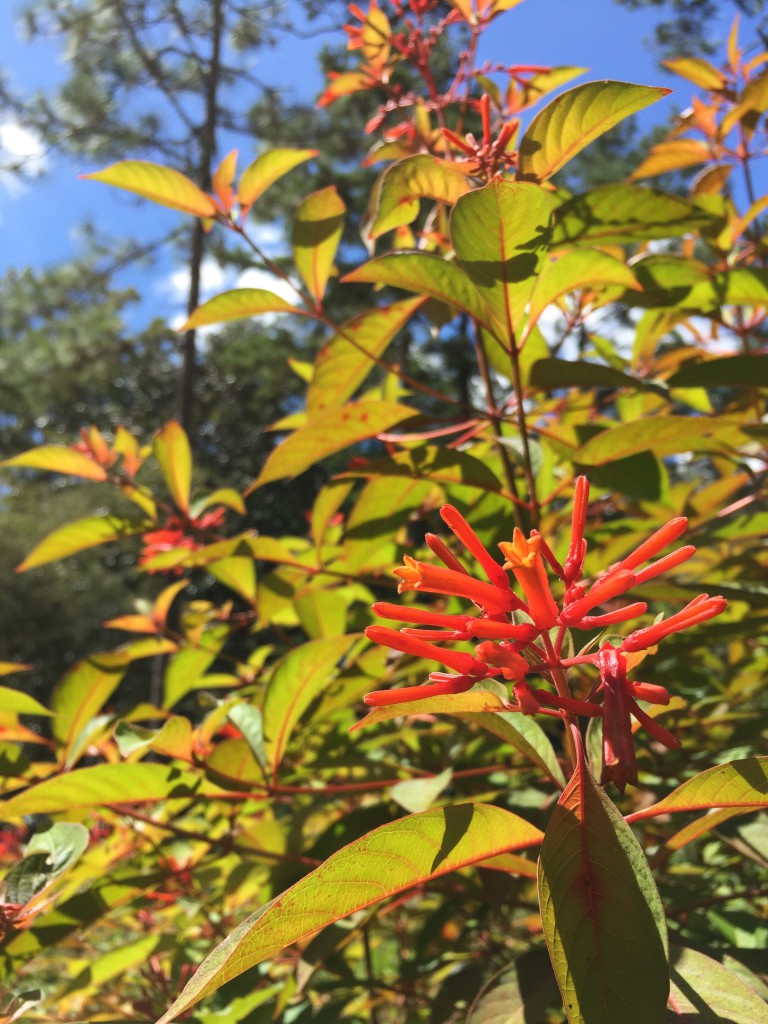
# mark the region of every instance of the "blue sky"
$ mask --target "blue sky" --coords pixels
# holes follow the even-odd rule
[[[654,105],[643,116],[644,128],[689,103],[690,89],[660,69],[644,41],[651,38],[658,10],[630,11],[609,0],[529,0],[495,21],[484,41],[482,56],[507,63],[582,64],[591,69],[580,81],[609,78],[677,88],[674,95]],[[38,152],[30,166],[45,166],[45,174],[22,185],[0,177],[0,272],[10,267],[41,266],[69,258],[78,252],[78,226],[88,219],[112,235],[129,235],[140,242],[150,237],[158,223],[174,225],[182,215],[146,205],[138,206],[131,198],[96,183],[79,180],[77,175],[97,168]],[[14,0],[0,2],[0,65],[18,89],[50,88],[64,77],[66,70],[60,48],[54,43],[25,43],[19,36],[15,17],[21,5]],[[314,58],[319,41],[288,39],[277,49],[263,53],[254,69],[262,80],[290,89],[301,98],[314,97],[323,86]],[[164,277],[144,286],[153,289],[158,304],[150,303],[154,311],[178,316],[179,282],[172,279],[173,267],[167,265]],[[28,150],[35,155],[35,140],[25,139],[14,124],[0,115],[0,139],[5,149]],[[204,288],[213,293],[228,284],[210,269]],[[723,37],[729,28],[725,20],[712,26],[712,36]],[[241,160],[250,161],[259,148],[256,139],[251,153],[241,146]]]

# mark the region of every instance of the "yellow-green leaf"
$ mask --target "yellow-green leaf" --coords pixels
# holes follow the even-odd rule
[[[358,636],[354,634],[321,638],[302,645],[291,651],[280,661],[270,679],[265,698],[263,713],[264,742],[268,761],[273,774],[281,762],[290,736],[296,724],[314,699],[326,688],[337,675],[337,668]]]
[[[42,540],[14,571],[21,572],[55,561],[89,548],[139,534],[150,528],[153,524],[144,520],[139,521],[115,516],[97,516],[82,519],[64,526],[52,532]]]
[[[275,480],[295,476],[329,455],[342,450],[358,442],[372,437],[415,415],[416,411],[404,405],[383,401],[363,401],[329,409],[314,417],[308,425],[294,432],[270,454],[258,478],[248,489],[246,493]]]
[[[254,965],[273,956],[283,948],[344,917],[429,880],[502,853],[535,844],[541,837],[539,830],[511,812],[492,806],[464,804],[406,817],[383,826],[336,852],[323,864],[269,904],[245,920],[208,957],[158,1024],[168,1024],[198,1001]]]
[[[253,558],[249,555],[236,555],[231,557],[212,562],[207,565],[207,569],[219,582],[233,590],[238,594],[248,603],[252,605],[256,602],[256,573]]]
[[[42,446],[1,461],[0,467],[19,467],[40,469],[88,479],[96,481],[103,481],[107,479],[107,472],[103,467],[80,451],[62,446]]]
[[[555,196],[534,184],[505,181],[497,177],[487,185],[470,193],[459,200],[452,214],[450,228],[454,247],[460,264],[485,301],[494,324],[492,331],[509,348],[522,323],[524,313],[542,263],[544,251],[549,241],[551,215],[557,204]]]
[[[668,69],[696,85],[707,90],[720,90],[728,83],[724,74],[708,61],[698,57],[680,57],[674,59],[666,60],[662,62]]]
[[[650,451],[657,456],[661,456],[696,450],[717,451],[745,440],[738,425],[728,420],[713,417],[666,415],[660,418],[651,418],[621,424],[607,429],[588,440],[574,455],[574,462],[585,465],[600,465],[612,462],[643,451]]]
[[[242,216],[245,217],[253,204],[273,183],[297,166],[317,155],[318,151],[314,149],[275,148],[262,154],[246,168],[240,179],[238,195]]]
[[[735,974],[722,964],[699,951],[671,947],[671,989],[666,1024],[727,1024],[768,1024],[768,1005],[760,996]]]
[[[292,246],[294,262],[299,273],[318,306],[321,306],[327,283],[333,267],[336,253],[343,231],[346,206],[333,185],[307,196],[296,211],[292,233]]]
[[[191,448],[185,431],[177,421],[169,421],[154,438],[153,452],[175,504],[182,511],[188,514],[191,484],[192,464]]]
[[[557,299],[564,295],[582,289],[599,291],[610,286],[639,290],[640,286],[631,270],[621,261],[599,250],[593,249],[580,249],[566,253],[553,263],[546,263],[537,279],[531,295],[524,337],[526,337],[546,308]]]
[[[251,288],[240,288],[224,292],[199,306],[179,330],[183,332],[197,327],[244,319],[268,313],[284,313],[289,312],[307,315],[307,311],[293,305],[281,297],[265,289]]]
[[[54,714],[53,734],[59,748],[62,762],[71,765],[76,758],[75,748],[78,738],[91,719],[99,712],[118,686],[129,665],[128,655],[110,653],[89,657],[75,664],[61,679],[55,689],[52,700],[52,710]]]
[[[99,181],[137,194],[158,204],[201,217],[208,218],[216,216],[217,208],[213,198],[205,193],[187,177],[174,169],[146,161],[133,160],[118,162],[100,171],[82,177]]]
[[[364,727],[396,718],[418,715],[436,715],[445,714],[459,716],[489,712],[502,712],[507,710],[507,705],[497,693],[481,691],[473,689],[464,693],[444,696],[429,697],[424,699],[408,701],[401,704],[389,705],[374,708],[361,720],[354,725],[350,731],[356,731]],[[408,692],[408,687],[403,687],[402,692],[405,697]]]
[[[583,84],[561,94],[552,101],[535,117],[520,142],[518,179],[522,181],[544,181],[553,175],[586,146],[627,117],[669,94],[670,90],[614,81],[604,81]]]
[[[433,254],[405,252],[388,254],[371,260],[345,276],[343,282],[367,282],[395,287],[429,296],[444,302],[476,319],[489,329],[492,322],[478,292],[462,269],[457,265]]]
[[[196,773],[168,764],[104,764],[78,769],[45,780],[12,797],[3,803],[3,820],[15,820],[27,814],[54,814],[78,808],[96,807],[124,803],[142,803],[168,799],[180,799],[207,796],[214,797],[223,792]]]
[[[377,204],[374,216],[368,232],[372,240],[399,226],[412,223],[418,215],[421,198],[428,198],[452,205],[471,189],[466,176],[454,165],[425,154],[405,158],[384,170],[377,193]]]
[[[18,714],[28,714],[50,716],[52,713],[33,697],[25,692],[6,687],[0,687],[0,707],[3,711]],[[20,666],[14,666],[14,671],[18,670]]]
[[[368,310],[344,324],[339,333],[323,346],[317,356],[314,373],[307,392],[307,412],[310,419],[327,408],[340,405],[350,398],[366,378],[393,338],[407,321],[426,300],[420,296],[387,306]]]
[[[627,821],[633,821],[670,813],[723,807],[768,808],[768,756],[763,756],[739,760],[715,766],[689,779],[662,800],[642,810],[629,815]]]
[[[543,928],[569,1024],[620,1021],[624,1024],[658,1024],[663,1020],[669,988],[666,928],[663,908],[644,852],[617,810],[592,777],[582,759],[548,822],[539,860],[539,897]]]
[[[691,139],[677,139],[659,143],[651,147],[649,154],[630,176],[631,181],[647,177],[651,177],[708,162],[711,158],[711,154],[705,143]]]

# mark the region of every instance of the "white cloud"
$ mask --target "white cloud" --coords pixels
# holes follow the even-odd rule
[[[36,134],[14,121],[6,120],[0,123],[0,186],[11,195],[18,195],[27,189],[24,179],[38,176],[46,170],[47,160],[45,149],[41,140]]]

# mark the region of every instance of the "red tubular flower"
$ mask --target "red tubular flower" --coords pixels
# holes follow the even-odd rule
[[[477,646],[476,651],[479,659],[484,663],[502,669],[502,673],[505,679],[522,679],[529,670],[530,666],[526,660],[511,647],[505,644],[497,644],[490,641],[485,641]]]
[[[402,577],[398,589],[400,593],[411,590],[428,592],[463,597],[475,602],[489,612],[507,612],[513,609],[517,600],[510,590],[505,592],[491,584],[476,580],[468,574],[450,569],[427,565],[405,554],[404,559],[405,565],[395,570],[395,575]]]
[[[564,577],[566,584],[570,585],[581,579],[587,547],[584,537],[588,509],[589,485],[586,476],[579,476],[575,483],[574,501],[573,505],[571,537],[569,549],[564,565]]]
[[[519,529],[515,528],[512,542],[502,542],[499,546],[506,559],[504,567],[512,570],[524,593],[528,605],[527,611],[535,624],[541,629],[550,629],[557,621],[558,611],[550,589],[540,551],[540,537],[536,535],[526,539]]]
[[[370,640],[381,645],[422,658],[437,661],[462,674],[470,675],[477,679],[487,675],[487,669],[485,665],[468,653],[440,648],[433,644],[385,627],[373,625],[366,628],[365,633]]]
[[[584,596],[565,607],[560,616],[561,624],[578,626],[579,620],[595,607],[608,600],[626,593],[636,582],[635,574],[627,571],[617,570],[604,578],[600,578],[592,585]]]
[[[622,793],[629,782],[637,786],[637,768],[631,726],[631,700],[629,696],[626,669],[626,661],[621,651],[607,644],[599,650],[598,665],[604,694],[603,711],[603,767],[600,784],[613,782]]]
[[[494,559],[477,536],[467,521],[456,508],[450,505],[444,505],[440,511],[441,518],[467,550],[474,556],[485,572],[490,582],[505,592],[511,589],[508,577],[501,565]]]
[[[464,676],[455,676],[424,685],[387,690],[375,691],[365,695],[363,699],[366,704],[373,707],[388,706],[401,703],[408,703],[433,697],[460,693],[468,690],[475,684],[476,679]]]
[[[703,593],[694,599],[679,612],[650,626],[634,631],[623,641],[622,648],[625,652],[640,651],[656,645],[660,640],[673,633],[679,632],[721,614],[727,606],[727,601],[719,596],[711,597]]]

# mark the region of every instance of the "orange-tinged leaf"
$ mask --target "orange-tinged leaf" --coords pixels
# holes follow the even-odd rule
[[[663,65],[673,72],[705,90],[721,90],[727,83],[726,76],[711,63],[699,57],[681,57],[673,59],[662,61]]]
[[[366,90],[376,85],[374,78],[364,71],[353,71],[329,76],[329,83],[317,102],[318,107],[328,106],[344,95],[349,95],[359,91]]]
[[[583,84],[561,94],[549,103],[534,119],[526,131],[520,143],[518,177],[522,181],[544,181],[553,175],[586,146],[627,117],[669,94],[671,90],[614,81],[603,81]]]
[[[702,142],[691,139],[678,139],[659,143],[651,147],[649,154],[628,178],[631,182],[642,178],[651,177],[707,162],[712,158],[709,148]]]
[[[238,199],[244,219],[253,204],[271,185],[297,166],[317,155],[318,151],[314,149],[275,148],[262,154],[248,166],[241,176],[238,193]]]
[[[669,988],[666,927],[663,908],[644,852],[615,807],[593,779],[581,755],[577,769],[560,798],[548,824],[539,859],[539,897],[544,934],[570,1024],[622,1021],[633,1024],[658,1024],[663,1019]]]
[[[1,461],[0,467],[17,467],[41,469],[97,481],[107,480],[107,472],[103,467],[83,453],[72,448],[55,446],[42,446]]]
[[[425,154],[418,154],[399,161],[384,171],[377,192],[376,210],[369,231],[369,238],[374,239],[395,228],[412,223],[418,215],[420,198],[428,198],[452,205],[471,188],[466,175],[459,170],[456,165]]]
[[[238,152],[235,148],[222,161],[212,176],[212,190],[219,199],[225,210],[230,211],[233,204],[234,196],[232,187],[235,175]]]
[[[247,488],[246,494],[267,483],[288,477],[294,477],[327,456],[342,450],[356,443],[373,437],[416,415],[416,411],[404,405],[383,401],[362,401],[330,409],[314,417],[309,424],[293,433],[270,454],[257,480]]]
[[[292,233],[292,247],[295,266],[318,306],[321,305],[327,283],[333,268],[336,251],[342,235],[346,206],[333,185],[310,194],[303,200],[295,214]]]
[[[153,453],[160,467],[164,479],[177,508],[188,514],[191,484],[192,466],[191,448],[185,431],[177,421],[169,421],[154,438]]]
[[[104,621],[103,625],[107,628],[122,630],[137,633],[144,633],[154,635],[158,633],[158,625],[153,619],[146,615],[136,614],[127,614]]]
[[[184,579],[176,582],[165,588],[156,599],[152,611],[152,620],[161,627],[164,627],[172,604],[178,594],[188,586],[189,580]]]
[[[179,330],[181,332],[202,326],[249,318],[266,313],[279,313],[290,312],[307,315],[307,311],[292,305],[286,300],[272,292],[264,289],[250,288],[241,288],[224,292],[199,306]]]
[[[339,333],[323,346],[316,359],[314,373],[307,392],[307,412],[310,419],[327,408],[340,405],[352,396],[365,379],[399,330],[426,300],[421,296],[387,306],[365,311],[343,325]]]
[[[32,666],[28,664],[11,662],[0,662],[0,677],[18,672],[31,670]]]
[[[21,572],[55,561],[89,548],[139,534],[151,528],[154,524],[146,520],[139,521],[115,516],[99,516],[85,518],[66,525],[48,534],[33,550],[14,571]]]
[[[245,503],[241,493],[232,488],[221,488],[212,492],[208,495],[196,500],[192,510],[196,516],[205,509],[219,504],[231,509],[241,515],[245,515],[246,511]]]
[[[494,856],[533,845],[540,840],[541,831],[512,813],[495,806],[463,804],[404,817],[381,827],[333,854],[327,861],[265,907],[246,919],[211,953],[158,1024],[168,1024],[194,1004],[236,976],[293,943],[346,916],[427,881]]]
[[[74,665],[62,678],[54,690],[51,706],[55,716],[53,723],[53,735],[60,749],[60,763],[71,765],[79,752],[77,741],[88,722],[99,712],[118,686],[129,665],[129,658],[124,654],[110,653],[87,658]]]
[[[663,814],[722,807],[763,808],[768,807],[768,756],[763,756],[738,760],[713,767],[689,779],[662,800],[627,817],[630,822]]]
[[[217,210],[214,200],[183,174],[173,169],[147,161],[119,161],[100,171],[85,175],[84,178],[99,181],[137,194],[158,204],[201,217],[215,217]]]
[[[354,732],[366,726],[401,717],[416,715],[435,715],[446,714],[459,716],[473,714],[508,711],[508,706],[497,693],[472,689],[464,693],[444,696],[429,697],[425,699],[408,701],[401,704],[388,705],[374,708],[361,720],[353,725],[350,731]],[[408,694],[408,687],[402,687],[404,697]]]

